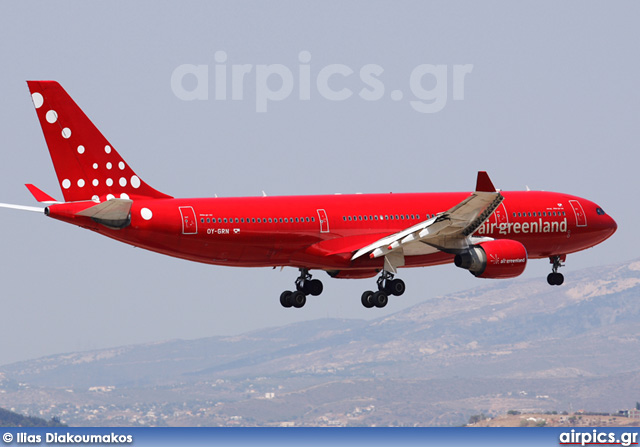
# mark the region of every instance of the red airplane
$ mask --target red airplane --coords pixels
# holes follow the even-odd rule
[[[1,204],[5,207],[42,212],[50,217],[79,226],[128,244],[167,255],[208,264],[247,267],[296,267],[300,272],[293,291],[284,291],[279,298],[283,307],[304,307],[308,295],[318,296],[323,290],[322,281],[312,278],[310,270],[323,270],[335,278],[369,278],[378,275],[376,291],[364,291],[360,300],[365,307],[385,307],[390,295],[401,296],[405,290],[405,282],[394,277],[400,267],[417,267],[452,263],[480,278],[512,278],[523,273],[528,259],[549,258],[553,268],[547,279],[550,285],[561,285],[565,279],[558,269],[569,254],[590,248],[610,237],[618,229],[615,221],[596,204],[583,198],[561,193],[533,191],[501,191],[496,189],[485,171],[478,172],[475,192],[298,196],[177,199],[156,190],[144,182],[123,159],[60,85],[54,81],[27,81],[65,201],[60,203],[31,184],[26,185],[37,201],[49,205],[44,208]]]

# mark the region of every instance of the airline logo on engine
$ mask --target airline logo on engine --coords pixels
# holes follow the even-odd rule
[[[516,264],[522,263],[526,263],[526,258],[501,258],[498,256],[493,254],[490,256],[490,260],[491,264],[495,265]]]
[[[568,229],[567,219],[566,218],[561,221],[555,221],[553,222],[545,221],[541,218],[536,221],[524,222],[510,222],[496,223],[486,222],[477,229],[476,234],[482,235],[489,234],[499,234],[503,235],[514,234],[554,233],[566,233]]]

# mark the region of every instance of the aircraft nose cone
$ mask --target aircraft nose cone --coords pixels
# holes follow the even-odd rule
[[[601,230],[604,236],[604,239],[608,238],[616,232],[618,226],[614,219],[609,216],[610,215],[605,215],[601,221]]]
[[[609,227],[611,230],[611,234],[615,233],[618,227],[617,224],[613,218],[609,217],[610,223],[609,222]]]

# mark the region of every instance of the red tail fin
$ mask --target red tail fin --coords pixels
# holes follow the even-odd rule
[[[62,191],[66,202],[87,200],[102,201],[115,197],[122,198],[172,198],[151,187],[141,180],[61,86],[56,81],[27,81],[37,113]]]

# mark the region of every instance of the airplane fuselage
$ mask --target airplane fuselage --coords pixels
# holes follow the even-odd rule
[[[131,210],[131,224],[123,229],[114,230],[74,214],[88,205],[69,203],[49,206],[49,216],[76,224],[129,244],[176,257],[209,264],[252,267],[293,266],[332,271],[361,270],[364,276],[372,276],[382,268],[382,260],[365,257],[353,260],[346,254],[383,237],[435,216],[467,198],[472,193],[447,193],[375,194],[214,198],[135,200]],[[502,192],[504,200],[488,220],[475,232],[474,236],[516,240],[526,246],[528,258],[542,258],[571,253],[591,247],[613,234],[612,219],[589,200],[561,193],[533,191]],[[434,250],[434,253],[406,253],[406,267],[426,266],[452,262],[453,254]]]

